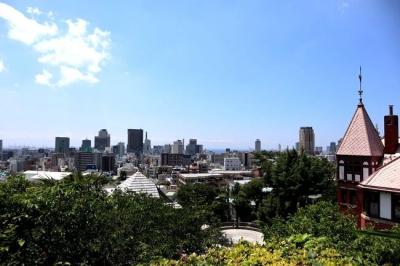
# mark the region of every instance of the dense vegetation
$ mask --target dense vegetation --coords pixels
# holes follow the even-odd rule
[[[345,216],[339,212],[336,205],[328,202],[320,202],[300,209],[286,220],[277,218],[271,225],[264,228],[265,246],[242,243],[233,247],[212,248],[206,254],[200,255],[195,254],[176,260],[163,259],[155,262],[154,265],[400,265],[400,239],[370,235],[361,233],[356,230],[354,218],[350,216]],[[392,233],[400,233],[400,229],[394,228]]]
[[[128,193],[115,192],[111,197],[103,191],[103,178],[74,176],[63,181],[57,182],[31,183],[20,177],[12,177],[0,184],[0,264],[17,265],[37,265],[62,263],[100,265],[132,265],[140,263],[145,264],[158,257],[171,258],[177,258],[183,253],[203,252],[206,248],[223,241],[220,232],[212,224],[208,223],[209,227],[205,230],[201,230],[201,226],[206,223],[206,217],[198,212],[191,212],[188,208],[176,209],[166,205],[161,200]]]
[[[11,177],[5,182],[0,182],[0,265],[52,265],[56,264],[93,265],[269,265],[400,265],[400,239],[357,232],[354,217],[340,214],[334,200],[333,166],[329,162],[292,151],[279,154],[263,153],[256,154],[264,175],[242,186],[236,186],[231,190],[214,188],[205,184],[184,185],[177,194],[177,199],[183,208],[175,209],[161,200],[131,193],[116,191],[110,196],[103,190],[106,180],[101,177],[75,175],[60,182],[47,181],[32,183],[21,177]],[[257,221],[263,231],[266,245],[262,246],[242,243],[230,248],[218,229],[221,222],[236,218],[230,216],[228,202],[232,202],[241,221]],[[320,202],[312,202],[308,195],[321,194]],[[400,232],[397,227],[391,231],[396,238]]]

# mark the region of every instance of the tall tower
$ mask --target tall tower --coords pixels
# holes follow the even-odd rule
[[[255,144],[255,152],[260,152],[261,150],[261,141],[258,139],[256,139]]]
[[[314,132],[312,127],[301,127],[299,133],[299,146],[300,150],[302,150],[306,153],[312,155],[314,154],[315,148],[315,137]]]
[[[143,154],[143,130],[141,129],[128,129],[128,137],[127,152],[130,153],[136,153],[134,154],[139,155]]]
[[[55,152],[58,153],[68,153],[69,150],[70,140],[68,137],[56,137],[55,140]]]
[[[145,134],[144,147],[144,153],[147,154],[151,153],[151,141],[148,139],[147,134],[147,130]]]
[[[104,151],[106,149],[104,148],[110,147],[110,133],[109,135],[106,129],[101,129],[98,134],[98,136],[95,136],[94,147],[96,149],[100,151]]]
[[[344,136],[341,141],[336,154],[337,160],[337,200],[342,209],[349,210],[357,214],[362,206],[362,201],[359,195],[357,195],[357,185],[371,175],[382,163],[384,152],[384,147],[378,133],[367,112],[363,103],[362,97],[363,91],[361,87],[361,82],[362,78],[360,69],[359,80],[360,78],[359,101],[352,119]]]

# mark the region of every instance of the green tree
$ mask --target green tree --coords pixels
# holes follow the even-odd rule
[[[259,209],[259,217],[262,221],[266,222],[274,217],[280,216],[285,217],[295,212],[298,208],[307,204],[308,196],[316,194],[321,194],[326,199],[332,200],[335,187],[334,178],[334,166],[325,159],[309,156],[303,153],[299,154],[295,149],[284,153],[280,153],[276,158],[276,163],[271,163],[270,161],[262,162],[264,169],[264,181],[266,186],[273,188],[272,192],[267,195],[263,200]]]
[[[162,200],[132,193],[124,193],[118,190],[109,196],[103,189],[106,179],[92,176],[84,177],[77,175],[58,182],[29,183],[23,177],[11,177],[5,182],[0,182],[0,263],[8,265],[50,265],[61,263],[96,265],[134,265],[139,263],[146,264],[157,257],[176,258],[185,253],[200,252],[217,243],[224,243],[218,228],[208,221],[206,216],[200,212],[192,212],[189,208],[175,209],[165,204]],[[200,229],[206,222],[209,226],[206,230]]]
[[[177,193],[177,199],[178,203],[184,207],[195,208],[200,206],[204,206],[212,204],[215,199],[218,195],[217,190],[213,187],[209,185],[205,184],[196,183],[194,184],[188,184],[181,186]]]

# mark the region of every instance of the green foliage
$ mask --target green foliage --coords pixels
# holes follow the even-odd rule
[[[319,202],[319,203],[302,208],[301,208],[293,215],[286,220],[276,218],[270,226],[265,226],[263,231],[265,239],[279,239],[292,236],[292,235],[307,234],[317,237],[326,237],[335,243],[335,247],[339,247],[343,249],[348,248],[351,243],[356,237],[356,226],[354,217],[350,216],[345,216],[339,212],[337,205],[329,202]]]
[[[349,257],[344,257],[333,248],[321,248],[317,245],[323,240],[310,237],[307,235],[303,236],[299,236],[301,243],[296,240],[287,240],[273,248],[271,247],[265,247],[255,244],[251,244],[246,242],[242,242],[231,248],[214,248],[209,250],[206,254],[202,255],[193,254],[189,256],[181,258],[180,260],[168,260],[164,259],[153,263],[152,265],[169,266],[178,266],[191,265],[198,266],[213,265],[217,266],[258,265],[348,265],[355,265],[354,261]]]
[[[179,189],[177,193],[177,197],[178,203],[184,207],[193,208],[197,208],[195,207],[210,205],[215,199],[218,195],[216,189],[209,185],[196,183],[197,184],[188,184],[184,185]]]
[[[370,265],[381,265],[385,264],[394,265],[399,265],[400,261],[400,241],[396,239],[359,233],[356,228],[355,217],[344,215],[340,213],[336,204],[328,202],[320,202],[314,205],[310,205],[304,208],[300,208],[296,213],[285,220],[280,218],[274,219],[270,225],[266,225],[263,230],[265,241],[273,248],[277,248],[278,242],[278,248],[282,248],[282,244],[288,241],[295,244],[302,243],[305,239],[312,238],[313,249],[321,250],[324,249],[335,249],[341,254],[345,256],[354,258],[355,264]],[[400,232],[399,228],[393,228],[393,232]],[[287,252],[292,252],[292,248],[288,247]],[[308,244],[303,246],[307,247]]]
[[[334,166],[326,160],[304,154],[298,154],[296,150],[292,150],[284,153],[280,153],[276,158],[275,164],[268,160],[261,161],[264,172],[264,177],[265,185],[273,188],[273,191],[266,196],[261,202],[258,214],[258,220],[268,223],[275,217],[286,217],[291,214],[295,213],[298,208],[307,204],[310,200],[308,196],[317,194],[321,194],[325,199],[332,200],[334,199],[335,184],[333,179],[334,175]]]
[[[200,212],[205,214],[208,218],[211,221],[215,220],[224,221],[228,219],[228,212],[229,210],[227,193],[225,191],[221,191],[209,185],[196,183],[197,184],[187,184],[181,187],[178,191],[176,196],[179,204],[185,208],[192,210],[194,212]]]
[[[111,197],[104,192],[103,187],[105,180],[100,177],[88,177],[74,176],[59,182],[30,183],[21,177],[10,178],[5,182],[0,183],[0,263],[13,265],[64,264],[62,263],[97,265],[131,265],[141,263],[145,264],[157,257],[174,258],[183,253],[202,252],[212,245],[223,241],[219,231],[212,223],[207,230],[201,230],[201,226],[208,221],[204,215],[198,212],[194,213],[187,209],[175,209],[164,204],[161,200],[141,195],[116,191]]]

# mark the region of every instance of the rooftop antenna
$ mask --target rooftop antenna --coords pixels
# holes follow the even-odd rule
[[[359,89],[358,94],[359,92],[359,97],[360,105],[363,105],[362,96],[363,92],[362,87],[362,78],[361,69],[361,65],[360,67],[359,78],[360,86],[359,84]]]

